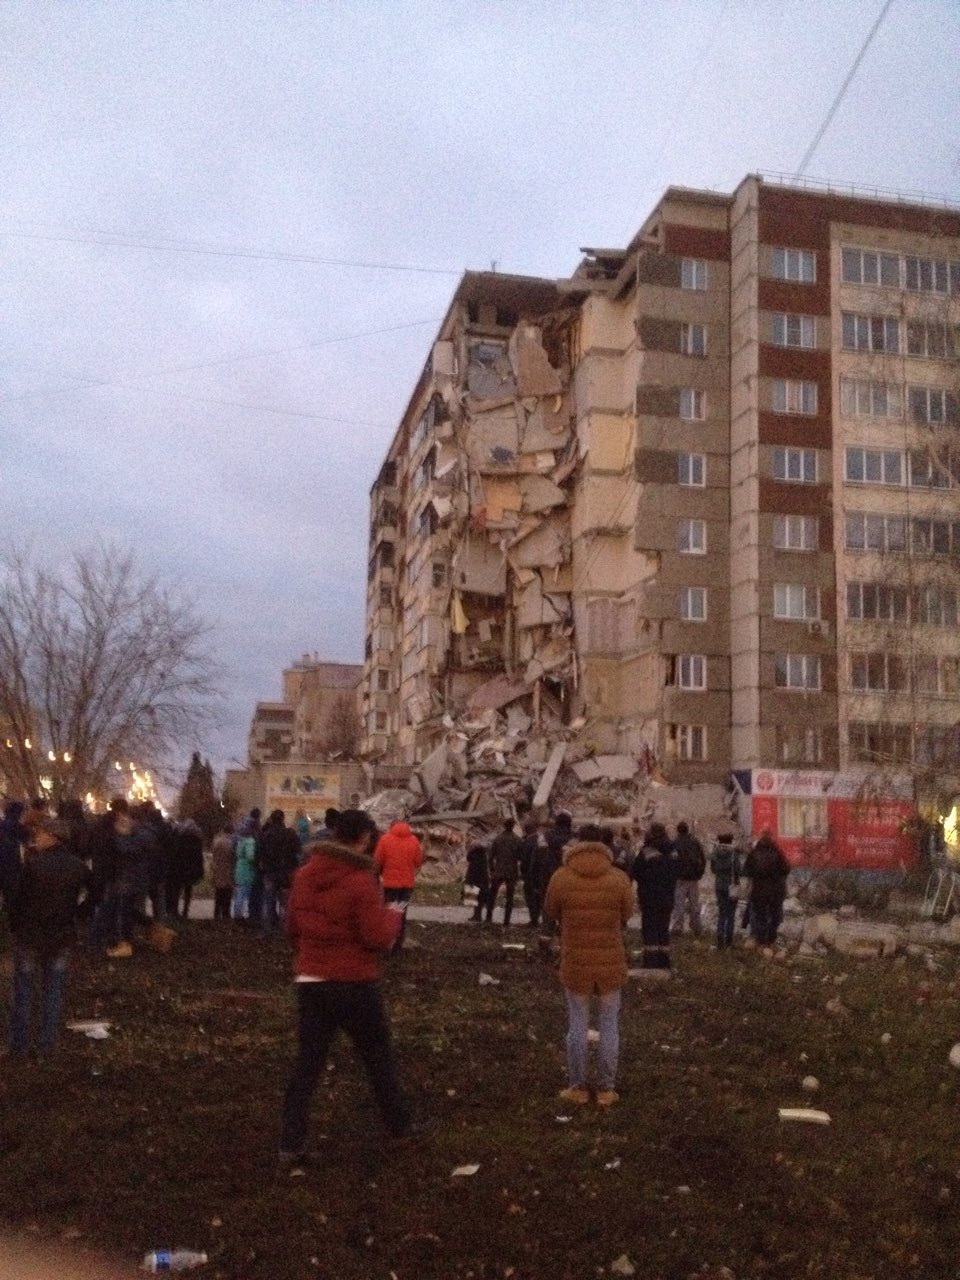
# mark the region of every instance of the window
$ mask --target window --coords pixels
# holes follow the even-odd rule
[[[875,723],[851,721],[848,726],[848,739],[851,761],[909,762],[912,756],[911,743],[911,728],[910,724]]]
[[[676,683],[681,689],[690,690],[704,690],[706,686],[706,658],[701,655],[678,655],[676,659]]]
[[[432,588],[437,589],[445,587],[447,582],[447,573],[446,566],[443,562],[434,561],[432,564]]]
[[[773,548],[780,550],[813,551],[818,550],[818,537],[819,527],[817,518],[795,515],[776,515],[773,524]]]
[[[774,588],[774,618],[784,620],[817,620],[820,616],[819,588],[802,584],[786,583],[775,583]]]
[[[905,256],[904,261],[904,286],[907,290],[921,292],[933,292],[943,294],[960,291],[960,263],[952,263],[942,260],[910,256]]]
[[[703,761],[707,759],[707,728],[701,725],[678,724],[667,726],[667,740],[668,748],[680,761]]]
[[[380,607],[392,607],[392,587],[388,584],[381,584],[379,588],[379,603]]]
[[[900,288],[900,258],[898,254],[844,248],[842,252],[842,280],[847,283],[878,285],[896,288]]]
[[[829,835],[827,801],[823,799],[807,799],[783,798],[778,801],[778,831],[782,837],[796,839],[824,839]]]
[[[847,550],[902,553],[907,550],[907,528],[905,518],[900,516],[883,516],[878,514],[853,512],[846,516],[845,546]]]
[[[774,344],[785,347],[814,348],[816,344],[816,317],[789,313],[774,313],[773,318],[772,331]]]
[[[377,690],[382,692],[389,691],[390,685],[390,678],[389,671],[382,669],[377,669]]]
[[[939,555],[960,554],[960,522],[922,518],[914,518],[910,524],[910,549],[912,555]]]
[[[681,264],[681,287],[685,289],[702,291],[707,289],[707,262],[701,259],[683,258]]]
[[[785,379],[776,379],[772,385],[772,401],[774,411],[780,413],[815,415],[817,411],[817,386],[816,382]]]
[[[958,621],[957,594],[953,589],[929,585],[918,592],[917,605],[917,621],[930,625],[955,627]]]
[[[701,519],[685,519],[678,522],[677,531],[677,544],[679,552],[686,554],[706,554],[706,522]]]
[[[817,457],[816,450],[785,447],[776,447],[773,451],[773,474],[775,479],[792,482],[807,483],[815,483],[817,479]]]
[[[823,737],[821,729],[787,724],[778,727],[778,738],[779,742],[778,757],[781,763],[793,765],[816,765],[821,763],[823,758]]]
[[[682,354],[701,357],[706,355],[707,342],[706,335],[706,326],[698,323],[683,323],[680,327],[680,350]]]
[[[787,689],[819,690],[821,686],[821,666],[819,657],[814,655],[794,654],[776,654],[775,659],[775,687]]]
[[[951,478],[943,464],[926,450],[910,450],[908,454],[909,470],[909,482],[911,487],[922,488],[950,488]]]
[[[901,451],[848,447],[845,452],[845,479],[850,483],[866,483],[892,485],[902,485],[904,481],[904,457]]]
[[[385,712],[375,712],[375,732],[385,732],[387,728],[387,716]]]
[[[908,389],[908,401],[910,418],[915,422],[931,424],[946,423],[957,423],[960,419],[960,404],[957,394],[941,388],[920,387],[911,385]]]
[[[903,415],[903,397],[902,388],[897,384],[859,379],[841,378],[840,383],[841,413],[848,417],[874,417],[892,419],[900,419]]]
[[[679,615],[682,620],[699,622],[707,620],[707,589],[703,587],[688,587],[681,590],[679,594]]]
[[[896,317],[886,316],[872,316],[849,313],[842,313],[842,345],[847,350],[897,353],[900,349],[900,322]]]
[[[909,594],[906,588],[894,587],[876,583],[854,581],[847,583],[847,618],[858,620],[909,621]]]
[[[902,656],[881,652],[850,654],[850,674],[851,688],[856,691],[879,692],[903,692],[908,688],[907,665]]]
[[[706,461],[704,454],[682,452],[677,455],[678,461],[678,483],[683,486],[700,487],[705,486],[705,471]]]
[[[796,249],[782,248],[774,248],[772,256],[772,265],[773,277],[777,279],[802,283],[814,283],[816,279],[816,256],[814,252]]]
[[[680,389],[680,417],[685,420],[703,420],[705,416],[705,392],[694,388],[686,387]]]
[[[958,353],[958,331],[954,326],[935,321],[909,320],[907,324],[907,355],[942,359],[955,358]]]

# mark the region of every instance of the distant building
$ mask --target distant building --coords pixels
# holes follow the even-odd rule
[[[283,701],[257,703],[248,736],[248,768],[227,771],[226,785],[246,810],[255,805],[266,811],[282,807],[289,821],[300,808],[313,818],[321,817],[325,808],[348,803],[361,786],[362,770],[354,761],[358,744],[357,687],[363,668],[358,664],[330,663],[306,654],[282,673]]]

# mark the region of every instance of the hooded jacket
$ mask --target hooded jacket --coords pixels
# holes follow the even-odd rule
[[[374,859],[331,841],[307,845],[308,861],[294,873],[287,911],[287,930],[295,944],[294,968],[297,976],[338,981],[375,981],[381,976],[380,953],[388,951],[399,934],[402,918],[400,913],[385,906],[375,875]]]
[[[375,850],[374,857],[384,888],[395,889],[413,889],[415,882],[415,873],[422,863],[423,854],[420,842],[406,822],[393,822],[387,833],[380,837]]]
[[[564,854],[564,863],[549,880],[544,906],[545,914],[559,924],[561,941],[560,978],[566,988],[578,994],[606,993],[619,989],[627,980],[627,966],[623,931],[634,910],[633,890],[627,874],[613,866],[610,850],[603,843],[582,842],[569,845]]]

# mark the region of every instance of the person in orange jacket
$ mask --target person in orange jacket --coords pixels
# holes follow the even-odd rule
[[[415,883],[416,872],[424,860],[420,841],[405,821],[396,821],[378,841],[375,849],[374,858],[381,879],[386,904],[396,904],[394,908],[401,913],[401,926],[394,949],[402,949],[405,934],[406,914]]]

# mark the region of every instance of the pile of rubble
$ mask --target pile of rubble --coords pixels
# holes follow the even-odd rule
[[[471,839],[489,839],[506,818],[531,814],[540,821],[559,809],[571,813],[575,827],[593,822],[636,837],[655,819],[673,827],[682,818],[706,844],[735,818],[731,795],[720,785],[671,786],[661,779],[645,759],[623,754],[594,754],[584,742],[584,722],[535,728],[518,695],[510,698],[506,678],[498,677],[481,688],[463,717],[444,716],[445,737],[440,745],[411,771],[407,786],[385,789],[370,796],[363,804],[382,828],[398,818],[408,819],[424,839],[428,859],[459,872],[463,847]],[[500,697],[506,699],[497,707],[488,704]]]

